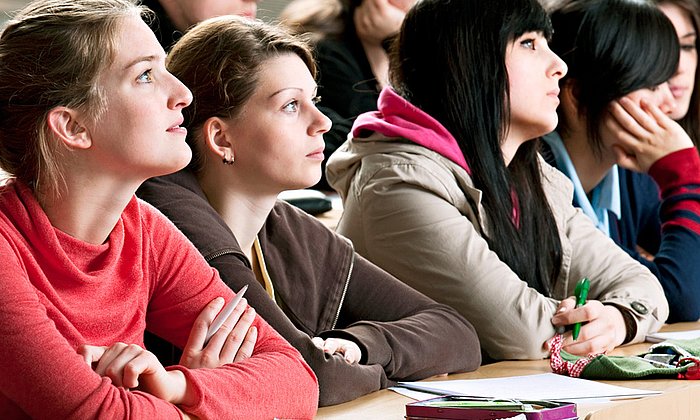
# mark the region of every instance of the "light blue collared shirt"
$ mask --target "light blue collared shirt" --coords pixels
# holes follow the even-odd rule
[[[551,148],[556,161],[557,168],[562,172],[572,181],[574,188],[574,204],[578,207],[591,219],[598,229],[610,236],[608,210],[615,214],[619,220],[621,213],[619,174],[616,164],[611,168],[603,179],[592,191],[590,200],[583,188],[574,166],[560,136],[557,132],[552,132],[542,138]]]

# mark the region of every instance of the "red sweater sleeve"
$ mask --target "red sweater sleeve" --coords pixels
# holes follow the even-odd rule
[[[661,191],[661,197],[663,201],[660,211],[660,215],[662,223],[662,229],[667,229],[672,226],[678,226],[688,229],[696,234],[700,234],[700,157],[696,148],[692,147],[674,152],[655,162],[649,170],[649,174],[657,183]]]
[[[196,390],[199,401],[192,406],[182,409],[202,418],[244,418],[251,419],[290,418],[313,418],[318,402],[318,387],[315,375],[298,352],[260,317],[256,316],[255,325],[258,330],[258,339],[252,357],[244,361],[214,369],[188,369],[182,366],[170,367],[182,371]],[[154,247],[159,253],[155,259],[159,276],[149,307],[148,323],[149,329],[180,347],[184,346],[194,320],[204,306],[215,297],[224,296],[228,301],[234,294],[220,279],[217,271],[210,267],[190,242],[167,220],[158,213],[156,228],[148,231],[159,233],[152,236]]]
[[[46,308],[27,277],[26,270],[35,268],[22,266],[15,251],[5,238],[0,237],[0,260],[3,264],[0,299],[0,346],[3,350],[0,360],[0,418],[21,418],[27,416],[34,418],[72,418],[79,419],[105,417],[114,418],[144,418],[155,419],[178,418],[179,414],[175,406],[145,393],[129,391],[113,386],[110,380],[99,376],[81,359],[67,340],[57,329],[56,324],[48,317]]]

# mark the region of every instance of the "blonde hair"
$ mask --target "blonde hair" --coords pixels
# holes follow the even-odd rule
[[[114,58],[116,41],[120,20],[130,16],[144,16],[146,9],[129,0],[37,0],[28,5],[11,20],[0,36],[0,167],[36,191],[59,193],[63,180],[58,161],[60,152],[47,123],[47,114],[58,105],[85,111],[90,118],[98,119],[106,107],[106,99],[97,82],[99,76]]]

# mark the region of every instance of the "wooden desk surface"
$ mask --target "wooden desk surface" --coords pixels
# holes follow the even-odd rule
[[[672,379],[645,379],[626,381],[602,381],[611,384],[635,388],[664,391],[661,395],[632,400],[624,400],[594,404],[578,403],[578,414],[581,419],[593,420],[610,419],[655,419],[664,418],[678,420],[700,418],[700,381],[692,381]],[[406,403],[413,401],[409,398],[388,390],[381,390],[346,403],[334,406],[319,408],[316,419],[326,420],[349,419],[368,419],[399,420],[404,419]],[[474,372],[450,375],[447,379],[480,379],[498,377],[527,375],[551,372],[548,359],[533,361],[505,361],[483,366]],[[614,355],[631,355],[643,353],[649,347],[648,342],[615,349]],[[676,331],[700,329],[700,322],[665,325],[661,331]]]

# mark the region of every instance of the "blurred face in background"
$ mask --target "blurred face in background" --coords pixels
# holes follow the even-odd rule
[[[228,15],[234,15],[245,16],[251,18],[255,18],[257,11],[257,6],[260,0],[161,0],[161,3],[168,13],[178,29],[185,30],[191,26],[207,19],[214,17]]]
[[[670,20],[675,28],[680,42],[681,50],[679,64],[676,73],[669,81],[669,86],[675,102],[675,109],[669,114],[674,120],[678,120],[682,118],[687,114],[695,83],[695,79],[698,61],[697,43],[697,33],[690,15],[688,12],[674,4],[670,3],[662,3],[658,7]]]

